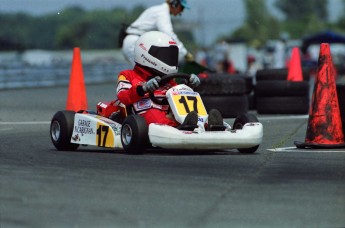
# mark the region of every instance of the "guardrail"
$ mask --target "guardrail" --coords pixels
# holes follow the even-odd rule
[[[21,88],[40,87],[48,87],[68,84],[70,76],[73,50],[50,51],[42,50],[27,50],[26,52],[20,53],[14,51],[10,52],[0,52],[0,90]],[[82,60],[82,64],[85,83],[100,83],[104,82],[115,81],[118,74],[122,70],[131,68],[130,66],[123,57],[121,50],[81,50]]]
[[[49,87],[54,86],[67,85],[69,82],[71,67],[67,65],[63,66],[25,66],[5,68],[0,68],[0,90],[21,88],[40,87]],[[116,81],[117,76],[120,71],[125,69],[129,69],[131,67],[126,63],[117,63],[111,64],[108,63],[104,64],[91,64],[83,65],[83,71],[85,83],[89,84],[96,83],[100,83],[112,81]]]

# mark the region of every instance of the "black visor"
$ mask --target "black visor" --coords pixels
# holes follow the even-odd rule
[[[178,48],[177,46],[161,47],[155,46],[151,46],[148,53],[164,63],[170,66],[177,66],[178,64]]]

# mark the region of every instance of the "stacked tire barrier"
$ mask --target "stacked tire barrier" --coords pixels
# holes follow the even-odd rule
[[[195,90],[200,94],[207,111],[213,108],[218,109],[222,114],[224,118],[233,118],[237,116],[248,112],[248,95],[252,90],[253,85],[252,82],[252,78],[246,77],[244,75],[236,74],[228,74],[211,73],[207,74],[199,75],[201,83]]]
[[[285,68],[281,69],[271,69],[259,70],[256,75],[255,100],[255,105],[256,109],[259,114],[307,114],[309,110],[309,100],[310,102],[309,93],[309,87],[310,89],[309,81],[309,77],[310,77],[308,69],[303,69],[303,81],[295,82],[287,81],[288,69]]]

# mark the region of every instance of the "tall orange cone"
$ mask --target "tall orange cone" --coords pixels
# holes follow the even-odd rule
[[[305,143],[295,142],[295,145],[299,148],[334,148],[345,147],[344,136],[342,129],[342,123],[338,101],[338,98],[336,88],[335,73],[332,61],[329,44],[325,43],[321,43],[320,50],[317,75],[315,83],[311,106],[309,114],[308,125],[306,134]]]
[[[287,80],[289,81],[293,81],[297,82],[299,81],[303,81],[302,69],[301,65],[301,61],[299,48],[295,47],[294,46],[289,64]]]
[[[71,69],[69,86],[68,93],[66,109],[67,110],[77,111],[82,110],[87,110],[87,101],[86,92],[83,73],[81,56],[80,52],[80,48],[74,48],[73,55],[72,65]]]

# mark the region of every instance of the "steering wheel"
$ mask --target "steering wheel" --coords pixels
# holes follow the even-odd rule
[[[171,73],[173,74],[169,74],[162,76],[160,81],[159,84],[160,87],[165,85],[173,79],[179,78],[184,79],[184,84],[186,84],[189,80],[191,76],[190,74],[182,73]],[[149,95],[150,99],[155,103],[161,105],[168,105],[168,102],[166,98],[160,99],[158,99],[155,97],[153,92],[150,92]]]

